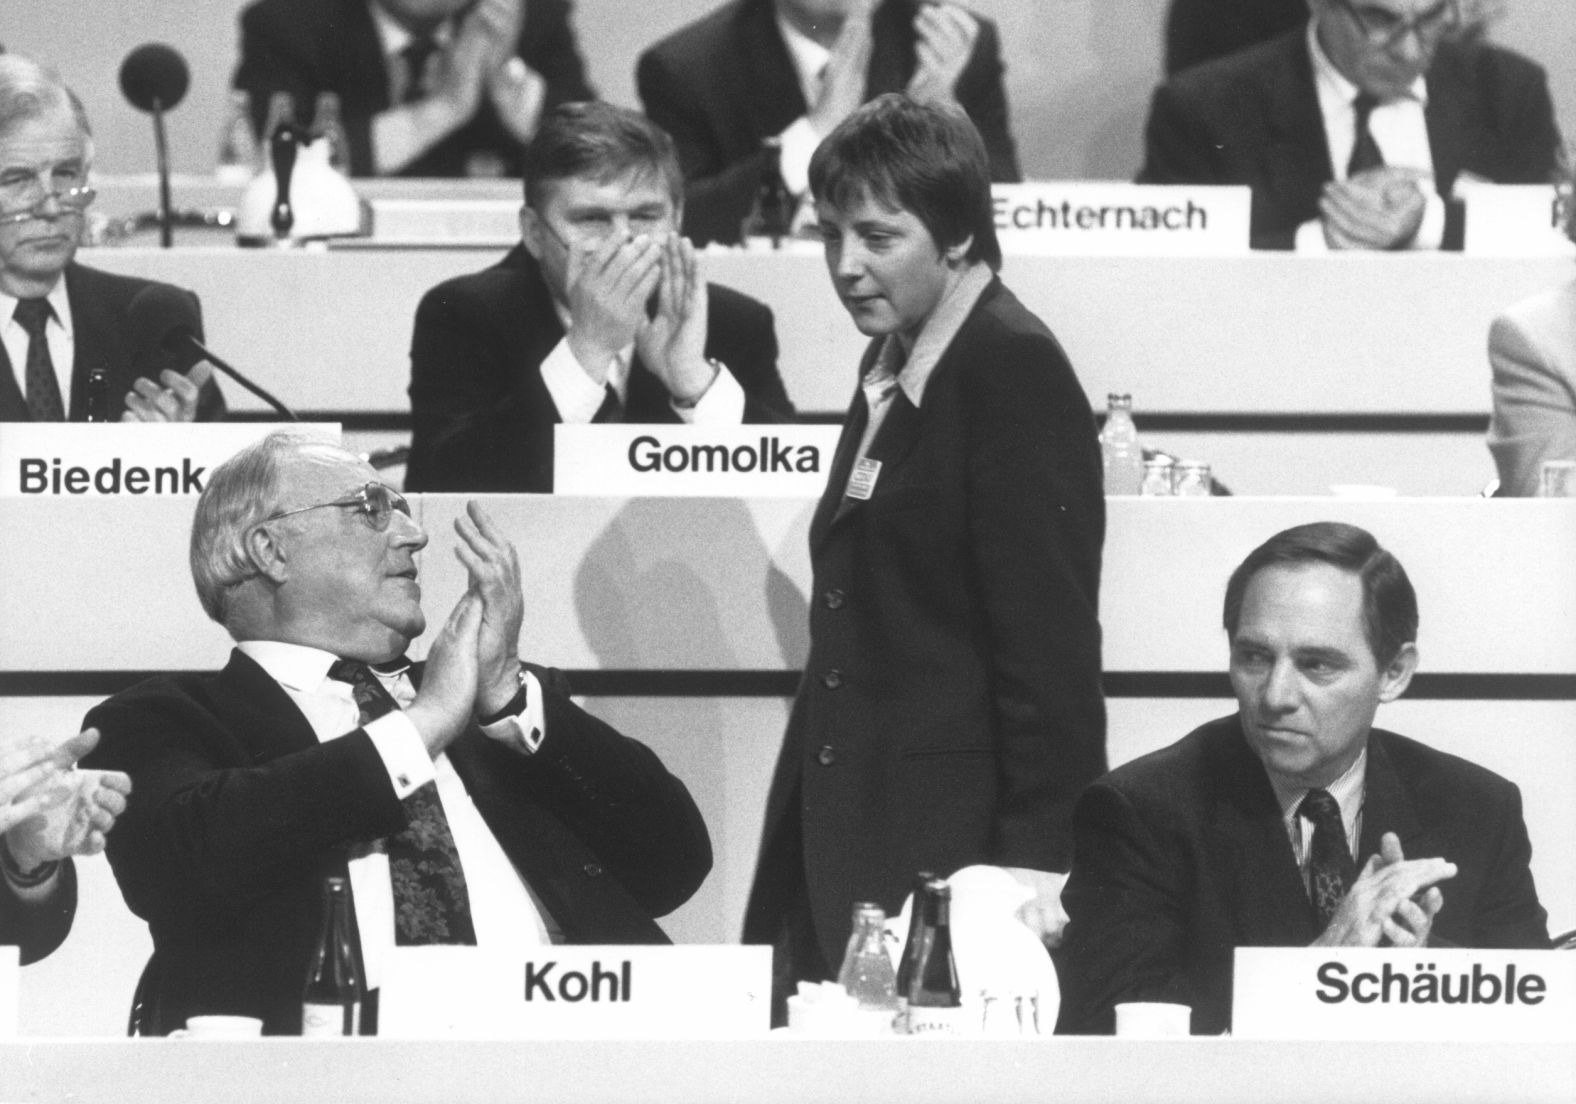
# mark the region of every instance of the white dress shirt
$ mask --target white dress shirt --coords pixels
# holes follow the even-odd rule
[[[1425,78],[1417,77],[1404,96],[1377,104],[1370,114],[1368,128],[1387,166],[1415,170],[1425,176],[1419,183],[1425,198],[1424,217],[1408,249],[1437,249],[1444,238],[1445,204],[1435,190],[1434,168],[1425,115],[1428,96]],[[1307,40],[1314,71],[1316,89],[1334,181],[1344,181],[1356,140],[1355,100],[1361,90],[1339,71],[1318,42],[1315,21],[1309,21]],[[1321,252],[1328,249],[1320,219],[1312,219],[1297,229],[1296,251]]]
[[[61,277],[46,297],[55,314],[46,325],[46,338],[63,406],[69,417],[75,344],[74,329],[65,279]],[[0,291],[0,335],[19,389],[26,396],[26,365],[30,342],[30,335],[13,316],[19,299]]]
[[[831,56],[830,50],[794,28],[779,12],[775,17],[778,30],[784,41],[806,104],[812,108],[819,98],[825,71]],[[781,173],[788,189],[797,197],[808,190],[808,167],[813,152],[824,136],[817,134],[806,115],[795,120],[781,134]]]
[[[481,817],[445,754],[431,758],[415,728],[402,711],[416,696],[409,680],[403,673],[392,678],[379,677],[401,708],[369,723],[364,728],[383,761],[395,794],[402,800],[428,781],[435,782],[463,869],[478,946],[512,955],[551,941],[550,920]],[[359,712],[350,684],[327,677],[336,656],[320,649],[274,641],[245,641],[237,646],[277,681],[303,713],[321,743],[348,734],[358,727]],[[352,847],[349,871],[368,989],[379,988],[386,958],[395,946],[393,891],[384,841]],[[483,729],[489,736],[503,740],[525,755],[532,752],[546,740],[541,687],[527,671],[527,712]]]
[[[567,338],[573,321],[568,311],[555,301],[554,309],[566,333],[543,360],[539,370],[563,424],[587,424],[592,422],[605,397],[604,386],[595,382],[574,355]],[[669,405],[684,423],[701,425],[738,425],[743,423],[745,400],[743,389],[726,367],[719,365],[716,378],[693,406],[680,406],[669,396]],[[614,388],[621,403],[627,406],[629,378],[634,350],[633,343],[620,351],[606,367],[606,383]]]
[[[1358,856],[1365,788],[1367,752],[1366,745],[1345,772],[1325,788],[1339,805],[1348,848],[1355,862]],[[1299,814],[1299,807],[1311,788],[1297,786],[1270,774],[1270,780],[1282,813],[1283,823],[1290,839],[1304,887],[1308,888],[1308,869],[1311,853],[1313,826],[1311,821]]]

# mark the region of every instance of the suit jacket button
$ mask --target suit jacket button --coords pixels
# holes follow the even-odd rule
[[[820,765],[829,767],[836,762],[837,756],[834,748],[830,745],[823,745],[818,751],[817,756],[817,760]]]
[[[839,610],[844,606],[846,599],[846,595],[844,591],[835,588],[829,590],[824,594],[823,599],[826,608],[833,610]]]
[[[583,865],[583,871],[587,876],[592,878],[599,877],[603,874],[604,870],[603,866],[599,863],[593,862],[589,862]]]
[[[838,689],[843,683],[843,676],[839,669],[831,669],[824,673],[821,681],[826,688],[832,690]]]

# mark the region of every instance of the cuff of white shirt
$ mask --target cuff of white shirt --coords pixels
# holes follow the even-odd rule
[[[590,424],[607,396],[604,386],[593,381],[574,355],[566,337],[561,339],[542,362],[539,370],[542,378],[556,407],[561,421],[566,424]]]
[[[523,671],[523,684],[526,696],[525,708],[518,714],[482,727],[483,734],[525,755],[535,754],[545,739],[546,727],[542,688],[536,676],[528,669]]]
[[[1322,220],[1316,218],[1302,223],[1297,229],[1294,241],[1294,249],[1296,253],[1328,254],[1330,250],[1324,231]]]
[[[693,406],[682,407],[670,399],[670,406],[684,423],[699,425],[742,425],[745,406],[745,395],[743,389],[725,365],[719,364],[717,373],[709,387]]]
[[[821,141],[821,136],[817,134],[806,116],[801,116],[781,133],[781,172],[787,188],[796,196],[805,193],[809,187],[808,170],[812,154]]]
[[[434,780],[435,774],[432,758],[414,725],[402,711],[396,710],[364,725],[364,729],[382,760],[397,797],[402,800],[426,783]]]
[[[1425,181],[1422,185],[1425,197],[1425,210],[1417,232],[1412,241],[1406,248],[1413,250],[1437,250],[1442,243],[1445,229],[1447,204],[1445,200],[1433,190],[1431,183]]]

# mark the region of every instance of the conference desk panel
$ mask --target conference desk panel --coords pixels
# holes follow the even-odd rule
[[[1002,272],[1008,284],[1058,334],[1097,409],[1109,390],[1132,392],[1139,413],[1189,415],[1483,415],[1489,410],[1486,338],[1491,319],[1509,304],[1570,277],[1572,261],[1563,257],[1506,258],[1432,254],[1299,257],[1285,253],[1234,257],[1008,257]],[[81,260],[102,268],[170,281],[200,293],[210,345],[299,409],[381,415],[407,413],[408,353],[413,314],[423,292],[446,278],[489,266],[503,249],[347,247],[324,250],[103,248],[83,251]],[[760,298],[776,312],[783,374],[793,401],[804,412],[842,414],[853,391],[857,360],[865,344],[834,297],[822,261],[812,251],[769,255],[722,252],[704,256],[705,276]],[[258,401],[233,386],[227,390],[237,411],[261,410]]]
[[[1229,569],[1270,533],[1296,523],[1333,517],[1369,527],[1402,558],[1420,594],[1422,674],[1406,697],[1381,711],[1379,723],[1482,763],[1522,785],[1539,889],[1557,929],[1576,926],[1576,564],[1576,501],[1255,499],[1174,500],[1112,499],[1101,602],[1112,765],[1172,741],[1200,722],[1231,711],[1219,603]],[[521,654],[566,669],[591,710],[651,746],[691,788],[713,833],[715,872],[694,899],[664,922],[682,943],[736,940],[757,849],[766,792],[795,681],[807,653],[806,602],[811,580],[805,538],[813,503],[789,499],[589,499],[493,495],[485,503],[520,549],[527,592]],[[230,642],[199,610],[185,565],[191,500],[0,500],[5,533],[24,535],[0,546],[0,731],[68,731],[94,702],[144,671],[213,669],[222,663]],[[38,1033],[116,1033],[148,943],[142,925],[123,908],[102,860],[84,863],[84,914],[69,946],[25,975],[24,999]],[[453,555],[462,496],[423,495],[411,501],[432,542],[421,557],[424,604],[434,626],[459,597],[466,577]],[[83,993],[108,993],[84,1020]]]

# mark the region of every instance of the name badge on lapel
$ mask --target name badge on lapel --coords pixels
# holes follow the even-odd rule
[[[846,497],[864,501],[872,496],[881,468],[881,462],[867,457],[857,461],[851,474],[846,492]]]

